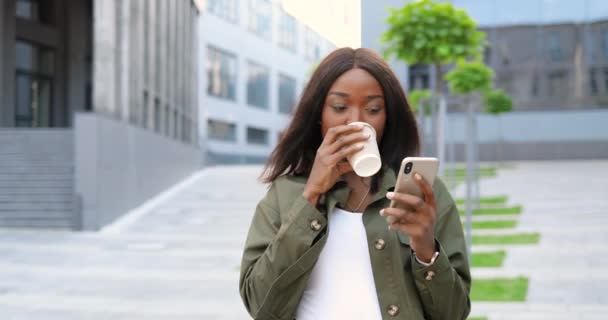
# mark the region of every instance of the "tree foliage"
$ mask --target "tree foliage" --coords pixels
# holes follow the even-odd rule
[[[485,34],[476,29],[476,24],[465,11],[454,7],[451,3],[437,3],[430,0],[422,0],[409,3],[400,9],[390,9],[390,16],[386,19],[389,27],[380,40],[387,45],[384,52],[386,57],[394,56],[410,64],[423,63],[437,65],[454,62],[460,59],[480,58],[485,42]]]
[[[477,91],[483,92],[489,90],[492,85],[492,80],[494,76],[494,72],[482,62],[476,61],[471,62],[459,62],[456,67],[446,74],[445,78],[448,82],[451,91],[457,94],[468,94]]]
[[[423,90],[415,89],[408,92],[407,98],[411,108],[413,112],[417,112],[421,105],[425,110],[425,114],[430,113],[430,108],[429,101],[431,94],[429,90]]]
[[[512,100],[503,90],[497,89],[484,93],[484,104],[486,112],[496,115],[503,113],[512,111]]]

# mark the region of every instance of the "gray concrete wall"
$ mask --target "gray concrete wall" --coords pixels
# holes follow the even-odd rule
[[[501,160],[551,160],[574,159],[608,159],[608,110],[582,110],[578,111],[513,112],[498,116],[483,114],[477,114],[479,151],[481,160],[488,161]],[[465,114],[459,113],[452,113],[448,115],[447,136],[455,145],[455,161],[464,161],[465,125]],[[429,122],[425,127],[429,131],[431,127]]]
[[[92,113],[76,113],[74,131],[75,143],[75,192],[81,203],[81,228],[85,230],[97,230],[108,223],[179,181],[200,168],[202,161],[202,152],[191,145],[182,143],[143,129],[135,127],[103,115]]]
[[[93,91],[94,110],[145,128],[149,128],[168,137],[198,145],[197,70],[197,48],[194,44],[196,39],[198,12],[190,0],[169,1],[127,0],[94,0],[94,32]]]

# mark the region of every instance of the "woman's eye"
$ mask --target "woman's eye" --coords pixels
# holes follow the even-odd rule
[[[382,108],[377,106],[375,107],[371,107],[367,108],[370,113],[375,114],[379,113],[382,109]]]
[[[346,108],[346,106],[342,105],[333,105],[332,107],[335,111],[340,112],[344,111]]]

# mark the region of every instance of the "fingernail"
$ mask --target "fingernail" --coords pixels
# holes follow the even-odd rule
[[[380,215],[383,216],[384,216],[384,209],[381,209],[379,212]]]
[[[365,128],[363,127],[365,126],[361,124],[357,124],[356,127],[356,128],[361,129]]]
[[[391,200],[392,200],[394,196],[394,192],[388,192],[386,195],[387,198]]]
[[[417,180],[421,180],[422,179],[420,175],[417,173],[414,174],[414,175]]]

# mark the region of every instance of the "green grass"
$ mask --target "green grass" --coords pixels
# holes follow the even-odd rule
[[[496,220],[494,221],[473,221],[472,224],[473,229],[506,229],[515,228],[517,225],[518,221],[516,220]]]
[[[518,204],[518,206],[507,207],[487,208],[481,208],[473,210],[473,215],[513,215],[520,214],[522,210],[522,206]],[[461,208],[460,207],[459,211],[461,215],[465,215],[465,210]]]
[[[473,280],[471,292],[471,299],[474,301],[496,301],[500,302],[513,301],[522,302],[526,300],[528,285],[528,279],[523,277],[520,277],[512,279],[502,278]]]
[[[540,239],[540,233],[520,233],[522,234],[502,235],[473,235],[472,239],[473,245],[498,245],[521,244],[537,244]]]
[[[494,252],[480,252],[472,254],[472,267],[501,267],[503,264],[506,255],[506,251],[498,251]]]
[[[482,167],[478,168],[479,177],[492,177],[496,176],[497,171],[496,167]],[[445,174],[446,176],[459,177],[465,177],[466,175],[466,168],[448,168],[450,169],[446,169],[446,173]]]
[[[506,196],[496,196],[494,197],[483,197],[479,199],[480,204],[483,205],[504,205],[508,201],[508,197]],[[466,199],[456,199],[455,201],[457,205],[461,206],[465,206]]]

